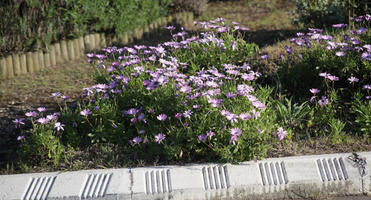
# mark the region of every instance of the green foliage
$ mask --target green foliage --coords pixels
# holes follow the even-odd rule
[[[35,0],[30,1],[24,0],[15,2],[7,1],[0,5],[0,12],[3,16],[0,20],[0,38],[4,38],[2,43],[0,43],[0,52],[19,51],[23,50],[28,51],[44,47],[49,44],[62,38],[67,38],[79,36],[91,32],[107,32],[115,34],[121,34],[137,27],[145,25],[166,14],[170,0],[121,0],[123,1],[107,0]]]
[[[299,105],[296,103],[292,104],[292,99],[289,99],[285,98],[283,102],[277,100],[273,101],[274,109],[275,112],[277,116],[277,119],[281,122],[284,127],[288,127],[296,132],[296,136],[298,137],[300,132],[304,129],[306,128],[306,126],[309,116],[311,110],[310,106],[306,103],[301,103],[303,104]]]
[[[339,119],[331,118],[329,122],[328,123],[329,129],[327,130],[330,135],[331,142],[335,144],[341,144],[343,141],[345,137],[345,133],[343,130],[346,124],[340,120]]]
[[[347,23],[349,17],[353,17],[371,13],[371,4],[369,1],[359,0],[295,0],[297,8],[293,14],[293,22],[297,24],[300,23],[307,27],[318,27],[318,28],[334,24],[341,23]]]
[[[355,115],[355,122],[354,120],[357,130],[357,134],[361,134],[366,136],[367,137],[371,137],[371,102],[369,99],[368,102],[363,102],[360,97],[361,97],[361,95],[357,95],[354,100],[352,106],[352,111]]]

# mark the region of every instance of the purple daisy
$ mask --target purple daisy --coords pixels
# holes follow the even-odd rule
[[[163,141],[166,137],[164,134],[160,133],[155,136],[155,140],[158,144],[162,143],[160,142]]]
[[[157,116],[157,119],[160,121],[165,121],[167,119],[167,115],[165,114],[161,114]]]

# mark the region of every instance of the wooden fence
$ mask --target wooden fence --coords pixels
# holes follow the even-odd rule
[[[187,12],[183,12],[170,16],[161,18],[143,28],[137,28],[134,30],[121,36],[114,36],[101,33],[96,33],[90,34],[71,40],[63,40],[48,46],[46,49],[33,52],[28,52],[21,54],[15,54],[4,57],[0,57],[0,79],[4,79],[11,78],[18,75],[29,73],[37,72],[49,67],[64,63],[65,62],[74,60],[84,56],[87,51],[91,51],[95,49],[99,49],[116,43],[125,44],[131,43],[136,40],[147,39],[152,35],[157,33],[167,25],[172,25],[179,24],[186,27],[190,27],[193,22],[193,13]]]

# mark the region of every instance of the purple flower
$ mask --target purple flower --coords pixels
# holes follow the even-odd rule
[[[47,118],[40,118],[35,121],[40,124],[45,124],[49,123],[50,120]]]
[[[363,52],[361,56],[361,58],[368,61],[371,60],[371,53],[367,52]]]
[[[161,114],[157,116],[157,119],[160,121],[165,121],[167,119],[167,115],[165,114]]]
[[[316,88],[311,88],[310,91],[312,94],[316,94],[320,92],[320,90]]]
[[[36,109],[40,112],[46,112],[48,110],[44,107],[40,107]]]
[[[351,77],[347,79],[350,83],[358,82],[359,80],[359,79],[355,77]]]
[[[207,131],[207,135],[209,138],[210,141],[215,134],[215,132],[211,131]]]
[[[255,110],[254,108],[252,111],[252,117],[253,119],[257,119],[260,115],[260,112]]]
[[[362,27],[358,29],[357,28],[356,33],[360,35],[361,34],[365,32],[367,32],[367,30],[369,29],[365,28]]]
[[[241,129],[237,128],[232,128],[230,131],[230,133],[233,137],[235,135],[236,136],[240,136],[242,133]]]
[[[58,119],[57,118],[58,116],[53,114],[54,115],[48,115],[45,117],[51,121],[52,120]]]
[[[22,118],[18,119],[13,120],[13,122],[15,125],[17,127],[21,125],[22,125],[26,124],[24,123]]]
[[[194,109],[199,109],[200,107],[200,105],[196,104],[194,105],[193,106]]]
[[[247,120],[251,118],[251,116],[247,113],[241,113],[239,116],[240,119],[243,120]]]
[[[203,142],[206,141],[207,137],[207,135],[201,134],[203,135],[200,135],[199,134],[198,139]]]
[[[237,94],[241,96],[245,96],[250,95],[248,94],[254,90],[252,87],[245,84],[242,84],[237,86],[237,91],[236,89]]]
[[[233,98],[237,95],[234,93],[225,93],[226,97],[229,98]]]
[[[174,30],[176,28],[173,26],[169,26],[165,28],[168,30]]]
[[[179,90],[180,92],[185,93],[190,93],[192,90],[192,88],[187,85],[183,85]]]
[[[18,136],[17,139],[19,141],[24,139],[24,138],[23,134],[22,136]]]
[[[62,131],[64,130],[63,126],[65,125],[59,122],[57,122],[54,124],[54,128],[58,130],[57,131],[63,130]]]
[[[140,113],[138,117],[139,122],[140,121],[143,121],[145,117],[146,116],[142,113]]]
[[[250,81],[254,80],[254,74],[251,74],[253,73],[248,74],[245,73],[241,75],[241,77],[243,80]]]
[[[268,58],[268,54],[264,54],[259,57],[263,60],[264,60]]]
[[[232,128],[230,133],[231,135],[230,143],[233,143],[234,146],[237,141],[238,139],[238,136],[240,136],[242,132],[239,128]]]
[[[208,104],[209,102],[212,106],[212,107],[216,108],[221,106],[220,105],[222,101],[222,99],[215,99],[209,98],[208,100]]]
[[[132,115],[136,115],[139,111],[139,110],[135,108],[132,108],[126,111],[124,111],[124,114]]]
[[[85,109],[81,111],[80,112],[81,115],[86,117],[91,114],[91,111],[89,109]]]
[[[232,114],[230,112],[226,110],[223,110],[219,113],[223,116],[226,116]]]
[[[335,55],[340,57],[345,56],[345,52],[341,51],[337,52],[336,51]]]
[[[337,28],[342,28],[347,26],[347,24],[333,24],[332,27]]]
[[[138,135],[136,138],[135,136],[132,140],[133,144],[135,145],[141,142],[142,142],[142,137],[141,139]]]
[[[365,86],[364,84],[362,88],[367,90],[371,90],[371,85],[367,84]]]
[[[160,133],[155,136],[155,140],[158,144],[162,143],[160,142],[166,138],[166,136],[164,134]]]
[[[266,108],[265,104],[261,103],[263,102],[257,101],[253,101],[252,104],[255,108],[257,108],[261,110],[264,110]]]
[[[144,134],[146,131],[142,129],[143,130],[139,130],[139,134]]]
[[[325,96],[321,96],[323,97],[318,101],[318,103],[320,106],[324,106],[328,104],[328,100]]]
[[[175,115],[175,119],[176,117],[179,121],[181,119],[182,115],[182,113],[178,113],[176,114]]]
[[[293,51],[292,47],[286,45],[285,48],[288,54],[291,54]]]
[[[190,110],[186,110],[183,114],[184,117],[187,118],[191,118],[191,115],[194,113]]]
[[[32,112],[27,112],[26,111],[25,116],[30,117],[36,117],[37,115],[38,114],[34,111],[30,111]]]
[[[283,140],[284,138],[288,136],[287,131],[284,131],[282,127],[279,127],[278,130],[277,135],[279,140]]]
[[[231,113],[227,115],[226,114],[226,118],[232,123],[233,123],[237,122],[237,118],[238,118],[236,114]]]
[[[130,121],[132,123],[136,123],[137,119],[138,118],[133,117],[135,118],[131,118]]]

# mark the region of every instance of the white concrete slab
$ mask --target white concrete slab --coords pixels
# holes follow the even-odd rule
[[[4,175],[0,176],[0,200],[13,200],[20,199],[24,200],[35,199],[46,199],[48,196],[58,173],[54,172],[52,173],[34,173],[26,174],[8,175]]]
[[[131,179],[129,169],[109,169],[107,170],[87,170],[71,172],[63,172],[59,173],[52,189],[49,194],[49,198],[75,198],[80,199],[103,198],[107,198],[110,196],[131,196],[131,189],[130,191],[131,184]]]
[[[203,164],[180,166],[165,166],[122,169],[87,170],[72,172],[62,172],[27,174],[9,175],[0,176],[0,200],[20,199],[25,200],[61,199],[156,199],[279,199],[315,197],[324,197],[334,195],[359,195],[365,193],[371,195],[371,152],[362,152],[358,154],[366,158],[368,162],[366,167],[367,175],[362,177],[357,166],[348,157],[352,153],[275,158],[245,162],[236,165],[228,164]]]
[[[362,177],[364,182],[364,193],[368,195],[371,200],[371,152],[361,152],[360,155],[364,160],[365,158],[367,163],[366,166],[366,174]]]

